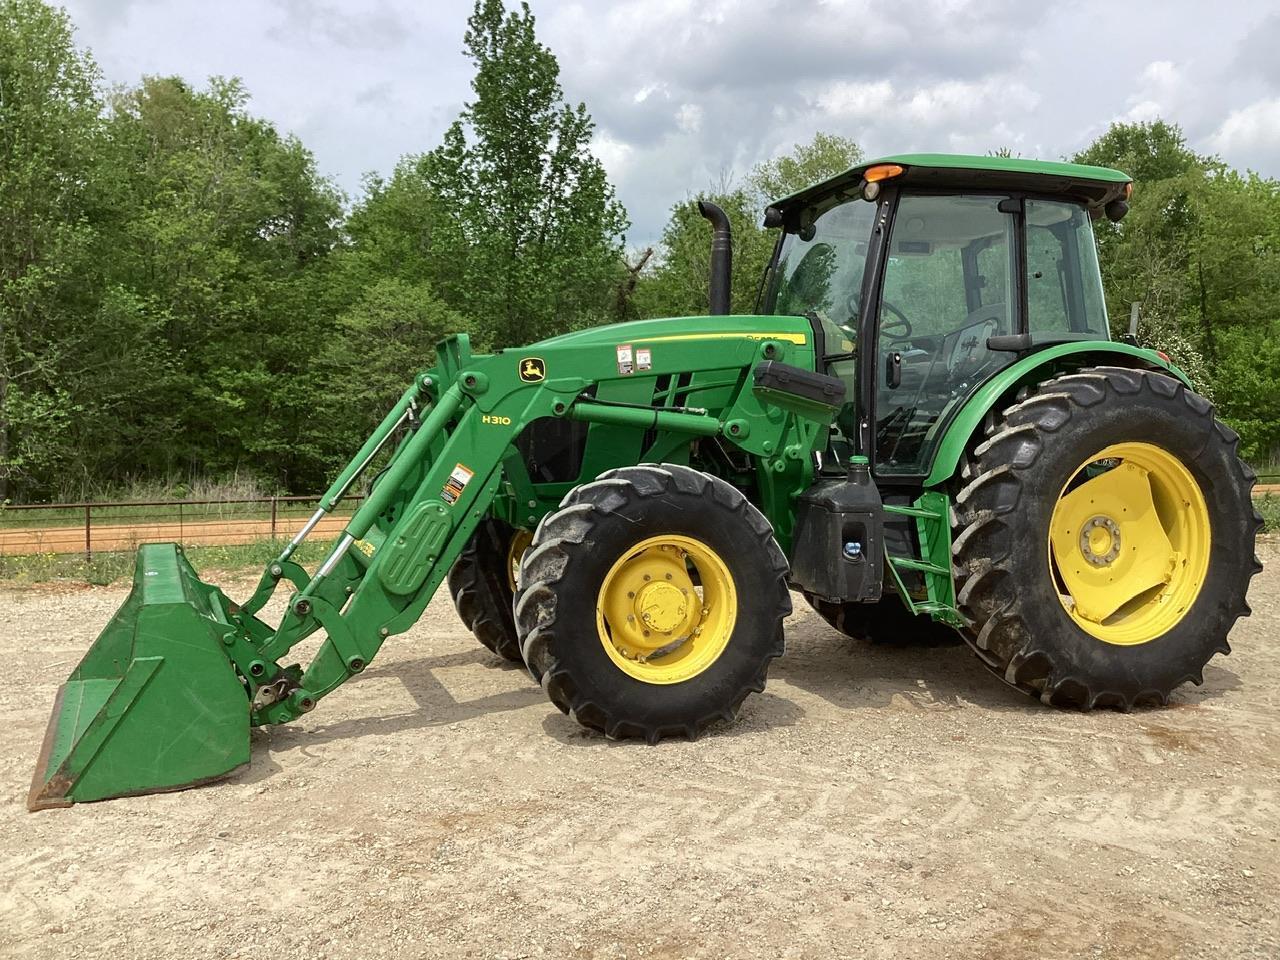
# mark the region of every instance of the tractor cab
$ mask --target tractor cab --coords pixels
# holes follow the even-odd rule
[[[1102,214],[1117,220],[1125,211],[1130,179],[1119,171],[1071,164],[988,157],[911,155],[867,163],[770,206],[765,224],[783,229],[771,265],[763,313],[808,316],[821,338],[827,373],[845,380],[850,401],[836,421],[843,440],[869,455],[877,478],[924,478],[951,417],[984,382],[1028,352],[1068,340],[1108,340],[1108,324],[1091,221]]]

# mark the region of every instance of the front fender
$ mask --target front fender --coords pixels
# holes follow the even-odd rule
[[[930,473],[924,482],[926,487],[942,484],[954,476],[969,442],[987,414],[1005,395],[1025,384],[1040,381],[1067,369],[1108,364],[1164,370],[1189,386],[1193,386],[1184,372],[1154,351],[1117,342],[1105,341],[1079,341],[1047,347],[1021,359],[997,373],[976,390],[948,426],[935,456]]]

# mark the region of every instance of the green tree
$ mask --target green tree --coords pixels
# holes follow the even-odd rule
[[[340,196],[316,171],[311,155],[296,139],[281,137],[269,123],[247,114],[247,95],[238,81],[215,79],[201,92],[177,78],[149,78],[113,96],[102,162],[111,185],[103,221],[106,283],[114,293],[114,317],[132,319],[137,341],[121,354],[134,387],[81,424],[82,446],[97,452],[92,473],[117,477],[132,471],[218,473],[247,470],[280,482],[319,482],[326,444],[312,413],[313,401],[326,390],[313,373],[308,345],[322,341],[332,328],[332,313],[319,309],[325,261],[339,240]]]
[[[329,340],[313,373],[327,383],[345,383],[343,391],[330,391],[327,402],[321,404],[318,412],[335,437],[335,449],[342,452],[343,463],[365,439],[407,387],[415,373],[434,364],[436,343],[448,334],[467,331],[467,321],[444,305],[426,283],[411,283],[395,277],[383,277],[362,289],[358,298],[338,316],[333,336]]]
[[[1149,123],[1117,123],[1073,158],[1076,162],[1110,167],[1123,170],[1134,178],[1136,187],[1129,215],[1117,225],[1101,219],[1096,225],[1100,257],[1103,264],[1109,313],[1117,333],[1127,325],[1131,303],[1140,302],[1147,335],[1177,346],[1187,363],[1202,369],[1206,366],[1200,355],[1199,337],[1187,338],[1182,326],[1191,240],[1197,229],[1193,207],[1195,194],[1204,185],[1204,168],[1208,161],[1188,149],[1181,129],[1158,119]]]
[[[84,402],[76,386],[88,357],[82,321],[91,312],[95,294],[90,254],[96,236],[89,217],[96,185],[94,151],[100,128],[100,103],[94,90],[99,73],[91,58],[75,48],[67,14],[35,0],[0,0],[0,500],[27,493],[56,474],[73,450],[63,433]]]
[[[783,198],[848,170],[864,159],[863,151],[855,141],[842,136],[818,132],[810,142],[796,145],[792,153],[759,164],[749,173],[748,182],[760,200],[766,203]]]
[[[1158,119],[1150,122],[1112,123],[1108,130],[1075,156],[1074,162],[1112,167],[1126,172],[1138,182],[1147,183],[1171,179],[1196,170],[1203,160],[1187,147],[1184,134],[1179,126]]]
[[[411,284],[427,281],[453,288],[452,273],[460,264],[445,256],[451,246],[436,236],[438,228],[448,229],[448,221],[434,190],[424,174],[421,156],[402,159],[388,180],[374,175],[366,178],[363,194],[346,219],[345,230],[348,242],[344,253],[346,274],[352,282],[368,283],[379,277],[394,277]]]
[[[427,230],[434,267],[427,275],[449,306],[474,320],[495,346],[520,344],[602,319],[611,309],[611,295],[621,272],[621,236],[628,222],[601,165],[588,149],[594,126],[584,106],[564,103],[556,57],[536,39],[534,19],[527,4],[508,14],[500,0],[477,0],[464,37],[465,51],[477,69],[471,85],[475,95],[437,149],[401,168],[421,177],[439,213],[419,229]]]
[[[1151,123],[1116,124],[1073,159],[1122,169],[1136,180],[1129,215],[1117,225],[1099,221],[1097,230],[1109,311],[1117,333],[1127,325],[1131,303],[1141,304],[1140,337],[1168,352],[1218,404],[1222,414],[1242,432],[1246,455],[1263,461],[1280,455],[1280,430],[1266,425],[1280,403],[1280,392],[1269,372],[1274,363],[1266,339],[1275,332],[1274,304],[1280,293],[1280,184],[1273,180],[1232,170],[1218,158],[1199,156],[1189,148],[1178,126],[1157,120]]]

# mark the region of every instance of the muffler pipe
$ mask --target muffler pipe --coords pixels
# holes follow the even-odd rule
[[[708,201],[697,201],[700,215],[709,221],[713,230],[710,261],[709,313],[713,316],[730,314],[732,254],[731,228],[727,213],[718,205]]]

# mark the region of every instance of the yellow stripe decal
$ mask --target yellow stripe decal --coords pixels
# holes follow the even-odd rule
[[[806,335],[802,333],[784,332],[756,333],[709,332],[701,333],[642,338],[636,338],[635,343],[649,343],[666,342],[699,339],[744,339],[756,341],[769,340],[779,340],[788,342],[798,345],[805,345],[807,341]]]

